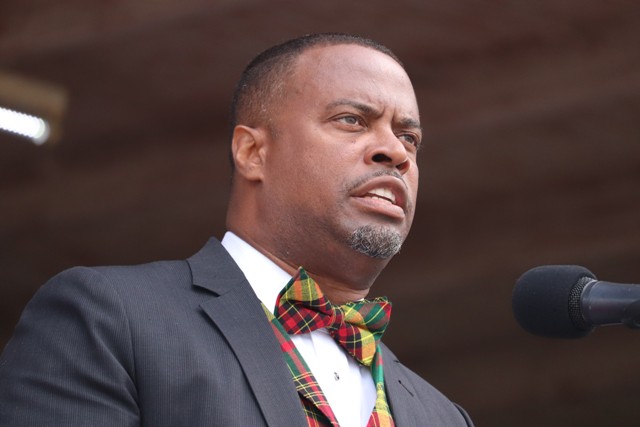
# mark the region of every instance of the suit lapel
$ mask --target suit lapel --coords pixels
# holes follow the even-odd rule
[[[424,426],[427,422],[431,426],[446,426],[461,425],[474,426],[468,415],[463,409],[448,400],[435,389],[425,395],[423,389],[420,397],[412,384],[412,380],[407,374],[415,375],[401,365],[396,356],[383,344],[383,352],[385,383],[388,399],[396,426],[401,427],[413,426],[417,427]]]
[[[188,260],[193,275],[194,285],[208,289],[216,295],[200,305],[227,340],[243,369],[266,421],[269,426],[304,425],[306,421],[295,387],[276,338],[259,302],[244,276],[230,256],[216,240],[211,239],[201,251]]]
[[[414,401],[417,394],[409,379],[400,368],[398,358],[382,343],[385,383],[388,402],[392,413],[395,425],[399,427],[422,426],[427,418],[425,414],[417,410],[423,406]]]

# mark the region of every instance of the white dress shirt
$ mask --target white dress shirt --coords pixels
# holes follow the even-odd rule
[[[346,427],[366,426],[375,403],[376,392],[370,369],[361,365],[336,343],[325,328],[310,333],[290,336],[293,342],[316,379],[341,426]],[[265,256],[233,233],[227,232],[222,240],[222,244],[242,271],[261,302],[273,312],[278,294],[292,277]]]

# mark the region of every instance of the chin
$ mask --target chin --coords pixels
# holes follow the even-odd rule
[[[385,260],[389,260],[399,252],[404,241],[405,235],[389,227],[369,224],[363,226],[357,227],[351,234],[348,239],[349,246],[356,251],[371,258]]]

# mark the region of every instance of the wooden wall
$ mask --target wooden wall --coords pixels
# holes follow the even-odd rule
[[[232,86],[243,67],[258,51],[287,38],[315,31],[346,31],[370,36],[388,45],[403,59],[417,90],[427,141],[420,156],[421,190],[415,227],[402,252],[381,277],[374,292],[391,296],[396,308],[387,341],[402,360],[470,411],[478,426],[638,426],[640,393],[640,333],[618,327],[602,328],[583,340],[561,341],[533,337],[520,330],[511,316],[510,297],[516,278],[533,265],[580,263],[605,280],[631,283],[640,279],[640,4],[630,1],[451,2],[447,1],[351,2],[148,0],[132,2],[6,0],[0,8],[0,69],[62,86],[70,96],[62,138],[56,145],[39,147],[0,133],[0,348],[7,341],[25,303],[48,277],[72,265],[121,264],[190,256],[211,235],[222,235],[229,178],[226,117]]]

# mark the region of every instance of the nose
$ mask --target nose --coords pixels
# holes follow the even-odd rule
[[[410,169],[410,163],[404,143],[391,131],[389,131],[375,138],[367,155],[367,159],[369,163],[383,164],[389,167],[395,168],[399,173],[404,175]]]

